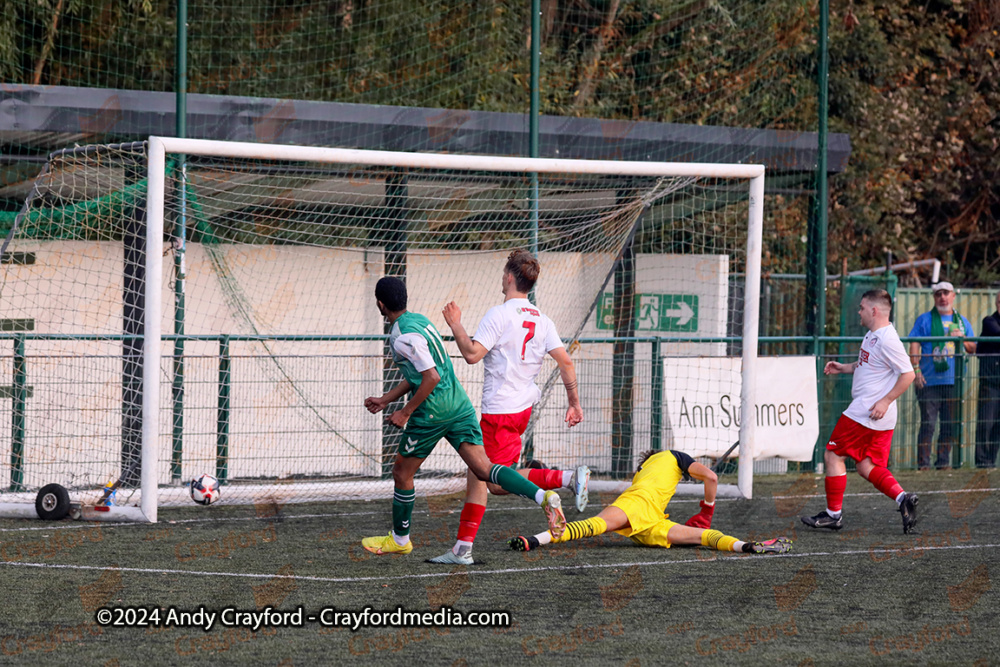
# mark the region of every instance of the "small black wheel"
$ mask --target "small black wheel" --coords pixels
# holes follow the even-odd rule
[[[41,489],[37,494],[35,503],[36,511],[40,518],[46,520],[60,520],[67,516],[70,510],[70,501],[68,491],[62,486],[58,484],[48,484]]]

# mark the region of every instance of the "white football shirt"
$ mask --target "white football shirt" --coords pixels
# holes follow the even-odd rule
[[[545,355],[552,350],[563,346],[553,322],[543,314],[527,299],[515,298],[491,308],[480,322],[473,339],[483,345],[488,351],[484,358],[484,379],[482,414],[517,414],[533,405],[542,395],[534,381],[541,369]]]
[[[860,349],[852,386],[852,401],[844,415],[870,429],[879,431],[892,430],[897,422],[897,409],[895,400],[891,403],[885,415],[879,420],[870,419],[869,413],[874,404],[888,393],[894,385],[900,374],[914,370],[912,363],[894,327],[891,324],[875,331],[869,331],[865,336]]]

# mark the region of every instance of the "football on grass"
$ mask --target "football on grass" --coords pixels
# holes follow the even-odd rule
[[[218,501],[220,497],[220,482],[215,476],[204,474],[199,477],[192,480],[190,488],[190,493],[194,502],[204,505],[208,505]]]

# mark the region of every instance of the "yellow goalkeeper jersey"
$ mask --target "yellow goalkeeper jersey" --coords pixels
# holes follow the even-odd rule
[[[655,454],[645,461],[633,478],[633,482],[612,505],[619,507],[628,515],[631,526],[629,534],[641,532],[665,518],[664,514],[667,506],[675,492],[677,485],[684,477],[693,459],[685,453],[671,450]]]

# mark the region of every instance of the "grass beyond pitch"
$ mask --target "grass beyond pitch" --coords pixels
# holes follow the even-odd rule
[[[720,501],[713,527],[743,539],[786,535],[796,540],[790,556],[755,557],[697,549],[643,549],[615,535],[554,546],[526,554],[506,551],[503,542],[519,532],[537,532],[545,524],[540,510],[519,499],[493,497],[475,548],[480,565],[450,569],[421,562],[452,546],[462,498],[418,499],[414,520],[414,553],[404,557],[375,557],[360,549],[360,538],[389,530],[390,501],[252,508],[218,506],[164,511],[157,526],[0,521],[0,554],[6,597],[0,628],[0,664],[176,664],[199,659],[228,664],[303,665],[372,660],[385,664],[493,665],[502,660],[641,665],[781,661],[789,664],[992,663],[1000,646],[995,625],[997,594],[992,580],[1000,575],[999,472],[901,473],[903,487],[921,493],[916,534],[903,536],[894,504],[855,475],[848,476],[844,531],[820,534],[801,525],[797,516],[822,509],[822,480],[813,476],[757,477],[753,501]],[[514,625],[504,628],[370,628],[356,631],[310,624],[302,628],[261,629],[101,628],[93,622],[96,607],[123,605],[254,610],[268,606],[317,612],[323,607],[428,610],[444,605],[463,611],[510,611]],[[671,506],[673,518],[685,519],[697,510],[696,500],[677,499]],[[614,498],[594,495],[587,517]]]

